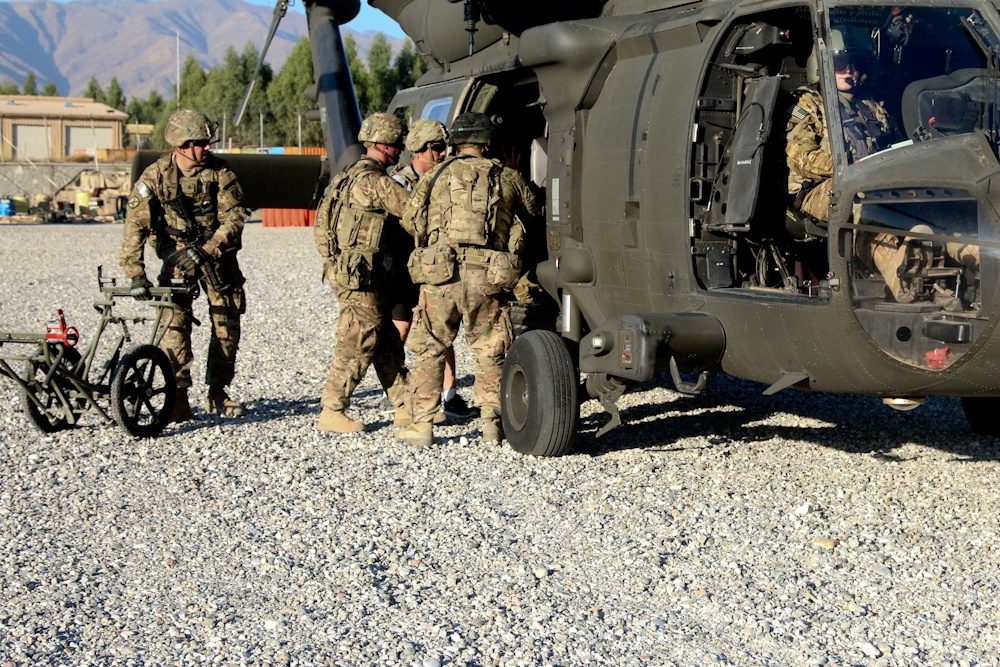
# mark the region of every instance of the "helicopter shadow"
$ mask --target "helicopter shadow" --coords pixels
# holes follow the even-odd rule
[[[632,449],[671,451],[692,448],[687,439],[704,438],[708,449],[777,439],[804,442],[853,454],[869,454],[888,461],[906,460],[895,451],[908,444],[928,446],[953,455],[956,462],[1000,461],[1000,443],[994,438],[974,433],[965,420],[958,398],[936,398],[914,411],[902,413],[880,405],[878,397],[793,391],[776,396],[763,396],[765,385],[735,378],[717,377],[710,391],[689,397],[668,389],[669,400],[663,401],[664,385],[654,381],[637,385],[626,393],[656,391],[660,398],[621,409],[622,425],[599,438],[595,434],[610,419],[597,402],[584,405],[597,408],[580,419],[576,452],[594,456]]]

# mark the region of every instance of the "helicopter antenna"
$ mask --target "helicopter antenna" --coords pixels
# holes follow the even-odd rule
[[[465,0],[464,11],[464,16],[467,26],[465,29],[469,34],[469,56],[472,56],[474,51],[474,36],[477,31],[476,25],[481,18],[479,0]]]
[[[291,0],[278,0],[273,12],[272,22],[265,42],[263,48],[260,53],[246,90],[242,99],[236,111],[233,122],[234,126],[238,126],[243,116],[254,88],[257,77],[270,44],[276,32],[279,22],[285,15]]]

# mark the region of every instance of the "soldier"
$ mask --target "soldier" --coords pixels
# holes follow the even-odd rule
[[[319,431],[346,433],[363,430],[363,425],[345,415],[351,395],[370,365],[374,364],[379,379],[395,408],[396,424],[409,424],[409,414],[404,408],[407,375],[403,345],[390,320],[391,299],[387,298],[386,240],[392,225],[398,225],[392,216],[401,217],[409,192],[386,173],[386,168],[398,162],[406,129],[402,120],[392,114],[375,113],[364,120],[357,139],[365,145],[366,153],[356,163],[332,179],[318,208],[315,231],[317,249],[324,260],[324,278],[330,282],[340,306],[335,353],[321,398],[323,408],[318,424]]]
[[[789,189],[791,194],[796,194],[796,206],[803,212],[823,222],[828,220],[828,201],[832,183],[833,165],[822,96],[814,86],[800,87],[796,92],[797,100],[788,123],[786,151],[789,173]],[[833,29],[830,41],[834,49],[834,62],[839,108],[843,122],[843,140],[850,164],[903,139],[898,127],[881,104],[858,90],[858,86],[864,75],[864,57],[846,49],[842,31]],[[810,57],[810,78],[815,84],[819,79],[816,63],[817,55],[815,51]]]
[[[447,130],[441,122],[431,119],[421,119],[414,122],[407,135],[405,145],[406,149],[412,153],[412,161],[408,164],[398,166],[390,175],[410,192],[426,172],[444,159],[447,151]],[[419,287],[413,284],[406,269],[408,258],[414,247],[413,238],[399,228],[399,233],[390,240],[395,304],[392,309],[392,319],[405,345],[412,322],[413,308],[417,305]],[[453,345],[445,351],[443,410],[445,415],[461,419],[471,418],[478,414],[478,409],[469,406],[456,391],[456,359]]]
[[[791,112],[787,127],[786,153],[789,170],[789,193],[795,195],[794,207],[821,222],[828,221],[828,203],[832,185],[833,163],[822,95],[815,87],[801,87],[796,92],[796,103]],[[842,139],[850,164],[903,139],[898,127],[882,105],[859,91],[858,86],[865,74],[865,58],[855,50],[849,51],[844,41],[845,30],[831,30],[830,44],[835,49],[833,56],[839,113],[842,119]],[[860,256],[871,262],[881,273],[894,297],[901,302],[911,301],[914,297],[898,275],[898,270],[906,258],[906,244],[900,243],[899,237],[891,234],[879,234],[873,239],[866,235],[858,251]],[[814,48],[808,63],[810,80],[818,83],[817,53]]]
[[[236,177],[221,159],[211,155],[209,147],[218,126],[199,111],[181,110],[170,116],[164,137],[173,150],[146,168],[129,196],[120,261],[124,273],[131,281],[131,295],[140,300],[149,299],[152,285],[145,273],[143,246],[147,239],[163,262],[158,281],[164,287],[173,280],[200,281],[208,300],[212,331],[207,360],[206,382],[209,386],[206,411],[228,417],[240,416],[245,407],[227,396],[226,388],[233,380],[240,337],[240,318],[245,311],[244,278],[236,261],[244,225],[243,193]],[[160,345],[171,360],[176,374],[177,395],[171,421],[186,421],[192,416],[187,392],[191,382],[192,296],[175,296],[175,301],[181,310],[162,309],[161,324],[168,324]]]
[[[541,214],[540,207],[522,174],[488,157],[495,127],[486,114],[471,112],[458,115],[452,124],[449,141],[458,153],[428,172],[417,186],[407,206],[402,225],[414,236],[417,246],[409,262],[411,276],[421,287],[409,345],[416,357],[411,386],[410,415],[413,423],[399,432],[396,438],[418,446],[430,446],[433,441],[432,419],[440,405],[445,350],[451,346],[464,320],[466,337],[476,357],[475,401],[481,408],[483,441],[502,440],[499,389],[503,359],[513,337],[508,306],[509,293],[519,278],[525,231],[520,221],[530,221]]]

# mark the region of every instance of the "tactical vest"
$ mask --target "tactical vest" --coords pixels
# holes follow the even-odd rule
[[[428,219],[428,244],[433,245],[441,243],[458,246],[474,246],[506,251],[509,234],[509,214],[504,216],[501,211],[501,176],[503,168],[499,163],[470,155],[459,155],[449,160],[436,174],[428,189],[428,200],[436,191],[435,210],[450,210],[450,215]],[[499,223],[506,217],[508,221],[506,225]]]
[[[366,172],[383,172],[382,168],[373,161],[363,159],[345,171],[338,174],[333,178],[327,192],[327,198],[332,201],[329,215],[319,217],[316,224],[321,229],[327,229],[336,243],[336,248],[341,251],[349,249],[365,253],[373,254],[378,251],[382,233],[387,214],[381,209],[359,206],[352,200],[351,192],[359,177]]]
[[[870,107],[862,99],[851,103],[841,102],[841,110],[844,116],[843,121],[844,136],[852,163],[864,158],[887,147],[891,141],[891,137],[884,129],[883,123],[878,119]]]
[[[176,238],[187,226],[187,222],[179,217],[177,213],[164,203],[179,198],[182,204],[199,225],[213,233],[219,226],[218,217],[218,201],[219,185],[216,172],[210,165],[204,167],[192,176],[185,176],[169,156],[160,159],[164,161],[159,182],[154,184],[154,194],[159,201],[162,209],[162,218],[154,216],[150,242],[156,247],[168,253],[177,245]],[[158,220],[165,224],[166,229],[159,228]]]
[[[388,216],[386,212],[377,208],[361,206],[354,202],[351,193],[361,176],[366,172],[384,173],[384,168],[374,160],[362,159],[345,171],[335,175],[327,189],[326,199],[330,201],[329,211],[321,211],[317,216],[316,229],[317,238],[325,237],[328,241],[328,253],[326,257],[333,260],[333,279],[342,287],[353,290],[366,289],[373,285],[372,275],[375,264],[374,256],[379,251],[383,229]]]

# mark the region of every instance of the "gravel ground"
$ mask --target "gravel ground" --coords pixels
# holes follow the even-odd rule
[[[362,434],[330,436],[315,431],[320,390],[331,354],[337,306],[320,277],[310,230],[248,226],[241,261],[249,280],[244,339],[233,395],[248,402],[249,415],[225,422],[194,411],[199,420],[168,429],[157,439],[141,440],[91,419],[78,428],[45,437],[29,426],[11,382],[0,382],[0,595],[0,667],[19,665],[580,665],[1000,665],[999,443],[970,433],[955,400],[936,400],[911,413],[894,413],[872,398],[784,393],[766,399],[757,384],[719,377],[701,398],[680,397],[664,383],[640,386],[622,399],[624,426],[597,441],[593,435],[607,418],[593,400],[585,404],[577,453],[557,459],[533,459],[479,440],[477,423],[447,425],[434,449],[419,450],[398,444],[377,408],[381,395],[372,371],[357,391],[354,410],[370,427]],[[94,323],[95,267],[104,262],[115,275],[121,227],[110,225],[28,225],[0,227],[0,329],[39,332],[58,305],[88,341]],[[460,344],[461,393],[471,401],[471,354]],[[201,380],[208,333],[199,328],[195,377]],[[198,382],[192,396],[200,402],[205,388]]]

